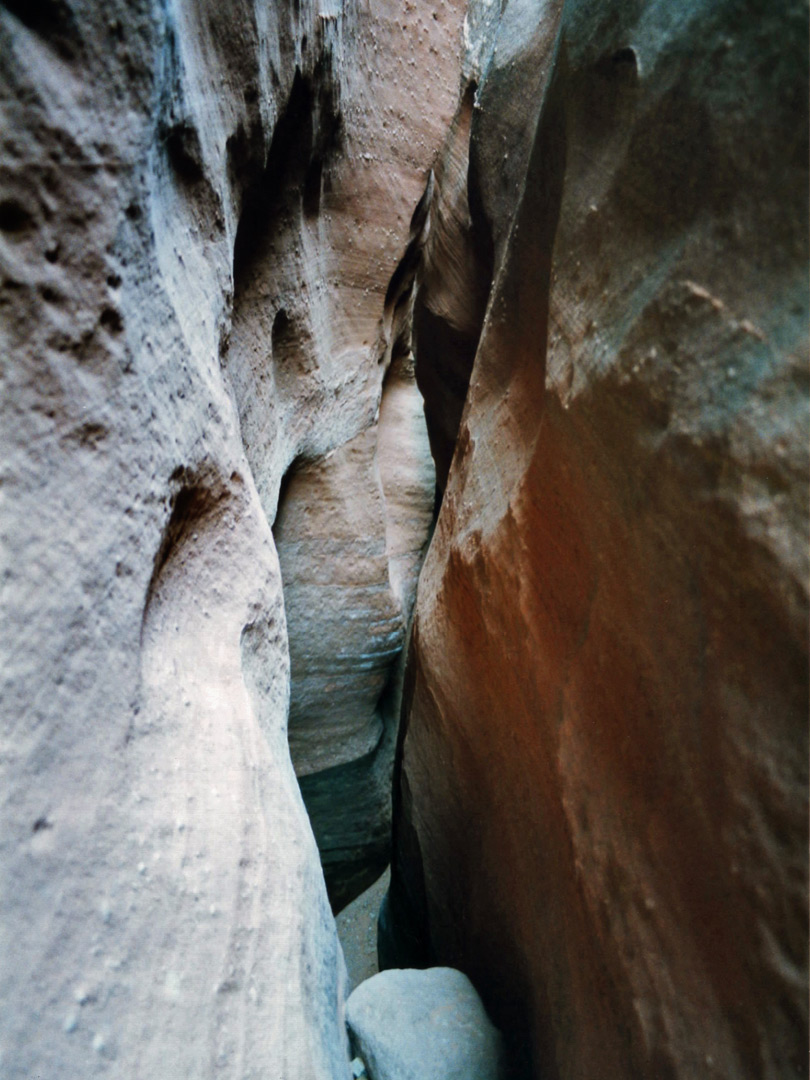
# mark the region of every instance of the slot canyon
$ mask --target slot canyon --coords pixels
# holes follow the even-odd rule
[[[808,7],[801,0],[47,0],[0,0],[0,447],[1,606],[0,1077],[4,1080],[490,1080],[781,1080],[808,1075],[808,640],[810,451],[808,219]],[[381,973],[352,991],[335,919],[389,870],[390,883],[371,927]],[[405,1064],[386,1065],[365,1022],[395,1032]],[[452,1017],[473,1069],[439,1060]]]

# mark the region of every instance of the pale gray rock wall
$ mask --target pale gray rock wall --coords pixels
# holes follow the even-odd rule
[[[456,105],[463,10],[455,3],[434,12],[363,5],[336,22],[318,16],[307,46],[307,57],[321,41],[321,59],[296,78],[274,133],[265,168],[250,173],[235,254],[233,326],[223,355],[238,407],[245,448],[268,520],[274,521],[284,582],[292,662],[290,746],[322,855],[332,904],[338,910],[380,875],[389,857],[391,765],[399,709],[396,670],[414,598],[416,578],[432,520],[434,476],[421,402],[408,361],[412,277],[400,271],[407,245],[415,246],[409,221]]]
[[[358,529],[373,521],[378,581],[402,638],[419,539],[391,540],[401,510],[384,508],[386,466],[375,465],[377,418],[391,347],[385,290],[409,239],[409,219],[454,106],[461,13],[447,5],[437,18],[358,4],[8,3],[0,9],[2,157],[0,161],[0,302],[2,309],[2,808],[0,891],[0,1071],[5,1078],[131,1076],[340,1077],[348,1071],[342,1005],[345,972],[314,841],[285,740],[291,672],[281,574],[272,531],[281,479],[294,460],[322,461],[357,442],[367,444],[367,464],[354,477]],[[429,482],[418,437],[409,453],[419,506]],[[317,638],[333,615],[318,610],[307,632]]]

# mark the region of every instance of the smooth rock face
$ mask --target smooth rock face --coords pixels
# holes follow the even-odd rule
[[[289,719],[289,747],[317,839],[333,907],[338,911],[381,874],[390,859],[391,774],[401,693],[400,658],[416,589],[416,581],[433,516],[435,482],[420,397],[411,373],[400,374],[402,363],[395,362],[383,389],[378,426],[366,429],[327,456],[288,472],[274,528],[281,566],[291,653],[292,690]]]
[[[390,772],[399,710],[399,661],[415,595],[415,582],[432,523],[435,481],[422,406],[409,360],[409,312],[413,275],[401,272],[422,239],[408,225],[456,106],[463,7],[455,1],[433,14],[376,4],[339,16],[312,12],[304,68],[294,77],[263,166],[259,167],[250,126],[234,143],[234,167],[246,186],[234,250],[233,323],[222,355],[238,407],[242,437],[265,514],[274,527],[283,578],[291,654],[290,744],[293,760],[322,855],[331,902],[337,911],[377,878],[390,858]],[[388,446],[396,444],[393,474]]]
[[[466,975],[450,968],[431,968],[426,970],[392,969],[378,974],[360,984],[351,994],[347,1003],[346,1018],[353,1050],[365,1064],[370,1080],[497,1080],[500,1076],[500,1037],[488,1018],[478,995]]]
[[[365,716],[355,720],[350,753],[366,756],[386,731],[375,687],[401,677],[392,649],[402,640],[432,492],[424,433],[411,426],[398,464],[412,479],[411,506],[388,499],[387,389],[407,351],[399,322],[385,306],[392,276],[412,240],[408,222],[455,109],[462,10],[448,3],[433,17],[388,6],[293,3],[7,2],[0,9],[0,304],[2,308],[2,601],[0,643],[3,712],[0,859],[0,1075],[10,1079],[116,1076],[335,1078],[349,1074],[343,1008],[345,973],[316,846],[288,753],[290,654],[280,565],[272,532],[282,480],[293,462],[322,471],[353,457],[344,498],[353,506],[334,542],[351,551],[350,527],[372,551],[351,591],[346,563],[334,561],[333,595],[359,655],[391,639],[388,674],[376,669]],[[385,806],[364,796],[343,812],[356,837],[351,874],[378,842]],[[312,768],[355,762],[343,744],[345,708],[335,690],[337,747],[332,758],[321,739]],[[330,601],[309,614],[308,638],[325,638],[336,617]],[[328,508],[299,509],[300,540],[318,532]],[[321,693],[307,671],[292,698]],[[289,621],[301,631],[293,595]]]
[[[468,228],[461,215],[440,246],[429,247],[416,307],[456,331],[453,303],[434,284],[477,279],[468,253],[470,229],[491,238],[493,280],[437,527],[419,584],[395,796],[395,859],[383,950],[390,964],[447,963],[469,972],[525,1075],[565,1078],[782,1078],[806,1072],[807,1024],[808,393],[807,382],[807,9],[796,2],[753,11],[733,1],[680,5],[609,1],[507,5],[501,20],[484,4],[468,18],[472,76],[479,81],[469,149]],[[424,342],[416,323],[417,376],[429,388],[437,332]]]

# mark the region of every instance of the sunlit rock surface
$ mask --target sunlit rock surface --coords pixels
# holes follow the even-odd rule
[[[382,943],[385,963],[448,963],[470,974],[525,1074],[545,1078],[780,1077],[804,1075],[807,1040],[807,128],[807,10],[799,3],[754,11],[739,3],[510,3],[500,17],[482,4],[468,17],[469,77],[479,82],[473,108],[466,201],[455,189],[460,151],[450,136],[432,207],[446,222],[441,244],[429,240],[415,308],[417,375],[426,392],[431,441],[453,455],[437,527],[419,585],[395,801],[395,865]],[[467,300],[488,283],[493,280],[476,331]]]

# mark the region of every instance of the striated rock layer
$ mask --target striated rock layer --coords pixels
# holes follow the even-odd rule
[[[380,948],[387,964],[441,963],[467,971],[510,1040],[517,1070],[545,1079],[804,1076],[807,1041],[807,348],[807,12],[804,4],[693,3],[552,1],[470,9],[467,70],[474,83],[468,174],[459,138],[463,106],[437,175],[432,236],[415,304],[417,376],[426,392],[431,441],[451,463],[436,531],[420,581],[408,667],[395,796],[395,863]]]
[[[432,509],[434,479],[408,357],[412,272],[395,273],[405,254],[424,239],[410,219],[456,106],[462,20],[460,4],[419,12],[395,4],[159,2],[4,2],[0,8],[0,303],[2,310],[2,808],[0,847],[0,1072],[4,1078],[278,1076],[291,1080],[345,1076],[349,1070],[342,1007],[345,974],[318,854],[286,744],[289,709],[295,766],[327,787],[336,770],[355,768],[356,783],[337,776],[342,815],[327,844],[339,896],[353,895],[384,861],[398,661]]]

